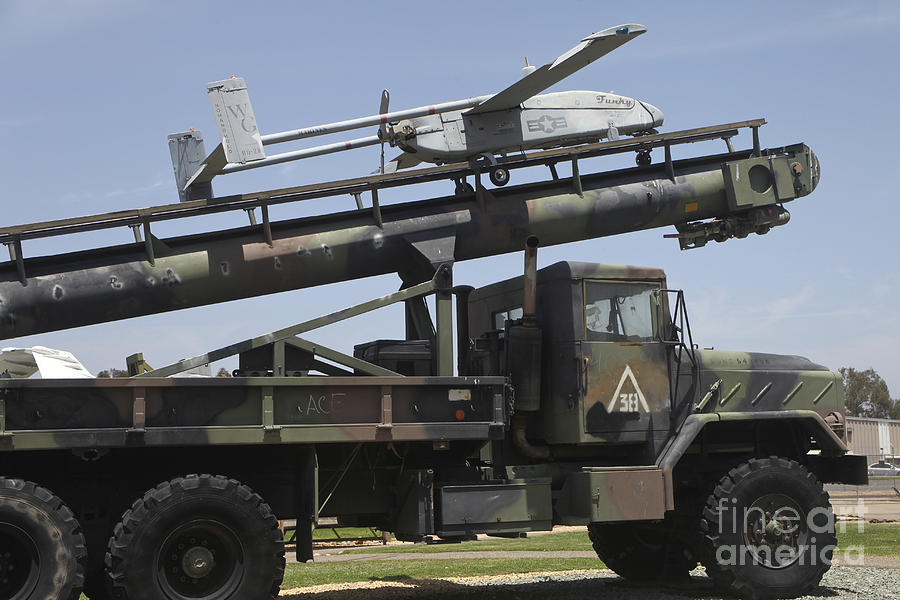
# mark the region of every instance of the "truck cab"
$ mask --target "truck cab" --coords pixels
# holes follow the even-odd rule
[[[625,446],[632,464],[655,463],[689,416],[715,415],[715,424],[705,430],[727,448],[730,439],[735,452],[749,441],[761,446],[758,450],[783,451],[780,441],[786,433],[805,455],[808,450],[845,452],[844,421],[840,375],[803,357],[700,349],[693,343],[683,292],[669,289],[662,269],[565,261],[556,263],[536,272],[535,313],[529,325],[523,311],[523,276],[475,289],[468,297],[468,328],[472,343],[465,359],[472,375],[509,375],[515,388],[517,413],[527,415],[526,438],[536,444],[555,446]],[[763,441],[743,425],[726,425],[722,423],[753,412],[755,428],[765,421]],[[535,397],[519,405],[519,389],[535,389]],[[530,330],[531,348],[523,351],[522,328]],[[816,429],[811,423],[828,426]]]
[[[527,377],[540,377],[540,400],[527,436],[547,444],[586,444],[643,445],[646,449],[641,459],[652,462],[680,414],[683,420],[685,397],[691,384],[677,386],[678,364],[672,364],[674,331],[669,309],[665,274],[661,269],[576,262],[559,262],[538,271],[535,328],[541,331],[540,372],[529,371]],[[475,341],[470,361],[475,374],[488,375],[493,368],[520,381],[517,357],[491,355],[500,345],[494,341],[508,338],[522,319],[522,277],[493,284],[476,290],[469,296],[469,332]],[[692,368],[688,363],[680,373],[689,381]],[[678,403],[672,393],[680,386],[682,399]]]
[[[684,577],[700,559],[719,585],[744,597],[765,598],[799,594],[820,579],[833,546],[833,515],[821,482],[866,483],[864,458],[847,454],[840,375],[803,357],[700,349],[693,343],[683,293],[667,287],[665,273],[659,269],[562,261],[537,271],[529,265],[527,247],[525,275],[474,290],[468,296],[468,331],[471,341],[462,358],[472,375],[505,375],[513,388],[511,435],[484,455],[495,471],[511,477],[550,479],[555,523],[586,524],[595,550],[611,569],[629,579]],[[795,515],[803,523],[788,534],[782,516]],[[818,534],[817,563],[810,561],[811,534]],[[718,556],[732,549],[736,564],[720,562]]]

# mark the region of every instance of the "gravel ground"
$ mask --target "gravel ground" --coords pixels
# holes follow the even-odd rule
[[[370,553],[350,554],[339,551],[335,553],[325,552],[317,552],[315,556],[315,562],[319,563],[332,562],[360,562],[377,561],[428,560],[488,559],[535,558],[595,558],[597,554],[593,551],[473,551],[426,553]],[[861,567],[878,567],[896,569],[900,569],[900,557],[865,556],[860,563],[860,557],[853,555],[845,556],[840,554],[833,557],[833,565],[838,566]],[[286,557],[288,562],[296,562],[290,554]]]
[[[280,598],[288,600],[356,600],[362,596],[367,600],[394,600],[428,598],[439,598],[443,600],[555,600],[586,599],[619,600],[665,600],[674,599],[717,600],[723,597],[715,593],[701,568],[692,573],[692,584],[673,588],[642,586],[626,583],[610,571],[600,570],[440,579],[419,581],[415,580],[381,581],[326,585],[282,591]],[[840,567],[834,566],[825,576],[820,587],[804,599],[831,598],[853,600],[888,599],[900,600],[900,570],[864,567]]]

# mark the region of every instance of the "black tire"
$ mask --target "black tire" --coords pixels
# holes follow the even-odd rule
[[[500,167],[495,167],[490,170],[489,174],[489,178],[494,185],[501,187],[507,184],[510,179],[510,175],[508,170]]]
[[[833,514],[828,496],[821,484],[808,470],[796,462],[785,458],[772,457],[763,459],[752,459],[732,469],[719,482],[707,500],[700,522],[702,536],[701,559],[710,577],[726,592],[751,600],[797,597],[817,586],[830,565],[833,549],[836,543]]]
[[[588,526],[589,536],[595,551],[604,564],[623,578],[638,581],[673,581],[686,580],[697,563],[683,543],[658,526],[629,523],[593,523]]]
[[[648,151],[641,151],[636,154],[635,161],[638,166],[647,166],[651,164],[652,160],[651,153]]]
[[[277,521],[269,506],[248,487],[235,480],[213,475],[190,475],[160,484],[134,503],[116,526],[105,556],[114,599],[146,600],[203,598],[207,600],[267,600],[277,597],[284,574],[284,545]]]
[[[48,490],[33,483],[17,479],[0,478],[0,600],[74,600],[79,597],[83,583],[85,563],[87,554],[84,539],[78,522],[69,508]]]

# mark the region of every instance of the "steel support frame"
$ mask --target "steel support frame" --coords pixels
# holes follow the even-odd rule
[[[390,294],[260,336],[242,341],[156,369],[136,375],[136,377],[166,377],[264,346],[273,344],[273,376],[285,376],[285,343],[358,372],[375,376],[399,376],[395,372],[299,337],[304,333],[394,304],[432,295],[436,296],[435,342],[436,376],[453,376],[453,320],[452,265],[448,263],[438,267],[432,279]]]

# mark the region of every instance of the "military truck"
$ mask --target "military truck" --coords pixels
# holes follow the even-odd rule
[[[509,166],[549,165],[553,179],[488,191],[472,165],[451,165],[413,172],[1,229],[0,238],[10,249],[10,261],[0,265],[0,330],[9,337],[395,271],[404,283],[398,292],[154,370],[137,354],[128,359],[132,377],[115,379],[0,379],[0,598],[89,598],[260,599],[276,597],[286,564],[279,519],[297,519],[296,559],[312,560],[312,530],[320,518],[382,528],[402,540],[461,539],[480,533],[511,537],[561,524],[586,525],[599,558],[622,577],[641,580],[681,579],[700,562],[720,586],[747,599],[795,596],[815,585],[828,568],[835,540],[833,516],[822,482],[862,483],[866,480],[865,458],[848,455],[840,375],[801,357],[699,349],[693,341],[683,292],[669,288],[662,270],[566,261],[537,270],[537,247],[675,223],[682,248],[762,232],[787,221],[782,203],[811,193],[819,179],[816,156],[803,145],[673,160],[668,147],[678,142],[729,136],[728,126],[542,153]],[[356,344],[353,357],[300,337],[307,331],[395,303],[405,305],[406,335]],[[25,259],[21,240],[99,229],[134,228],[134,243]],[[453,283],[452,262],[518,250],[525,252],[523,275],[477,289]],[[151,223],[174,218],[256,208],[264,218],[241,227],[162,240],[151,234]],[[581,176],[577,161],[616,150],[646,150],[656,144],[667,149],[665,163]],[[357,209],[279,222],[268,220],[268,206],[321,195],[353,195]],[[441,177],[457,183],[453,196],[380,206],[377,190]],[[239,365],[231,378],[174,377],[185,370],[237,354]],[[572,163],[572,177],[559,177],[556,163]],[[359,200],[364,190],[373,193],[370,208]]]

